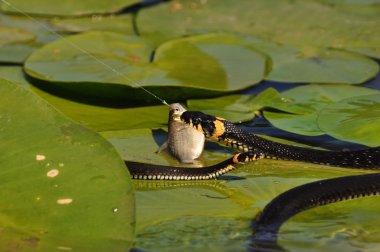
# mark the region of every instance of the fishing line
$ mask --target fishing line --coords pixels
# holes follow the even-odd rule
[[[134,81],[123,73],[122,73],[106,63],[100,59],[83,48],[72,42],[45,24],[39,21],[27,13],[21,10],[7,1],[5,0],[0,0],[2,2],[10,7],[19,13],[30,19],[30,20],[49,32],[50,32],[57,36],[68,44],[85,54],[97,62],[110,70],[117,75],[120,76],[125,79],[128,83],[137,88],[141,89],[158,100],[162,103],[167,106],[169,106],[169,104],[164,100],[145,88],[143,86],[139,85],[137,81]]]

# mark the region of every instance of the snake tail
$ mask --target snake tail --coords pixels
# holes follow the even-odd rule
[[[156,180],[200,180],[215,179],[223,174],[227,173],[235,168],[234,164],[236,159],[236,155],[232,158],[228,159],[224,161],[211,166],[196,168],[172,167],[173,166],[158,165],[148,164],[130,161],[125,161],[128,168],[133,179]]]

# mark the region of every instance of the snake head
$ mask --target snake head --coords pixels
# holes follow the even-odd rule
[[[184,123],[188,124],[199,131],[203,132],[206,137],[210,137],[214,134],[215,130],[215,123],[217,120],[217,118],[213,116],[205,114],[199,111],[186,111],[181,114],[181,119]]]

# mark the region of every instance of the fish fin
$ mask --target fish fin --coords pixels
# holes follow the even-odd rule
[[[168,148],[168,143],[170,142],[166,141],[159,147],[159,148],[157,152],[156,153],[158,154],[162,152],[163,151]]]

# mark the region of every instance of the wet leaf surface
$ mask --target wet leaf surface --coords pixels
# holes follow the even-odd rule
[[[137,3],[137,0],[112,0],[101,2],[94,0],[86,0],[75,2],[75,4],[70,0],[62,0],[58,2],[54,1],[44,0],[37,0],[32,2],[27,0],[9,0],[0,3],[0,9],[6,12],[13,13],[24,12],[30,15],[49,16],[76,16],[96,14],[101,14],[114,13],[119,11],[130,5]]]
[[[0,247],[8,251],[49,251],[63,249],[87,251],[94,250],[101,251],[116,250],[120,251],[130,246],[134,236],[134,198],[131,181],[123,163],[112,146],[97,134],[71,121],[39,97],[17,84],[1,79],[0,91],[3,95],[0,105],[0,142],[1,184],[0,225],[2,236]],[[117,208],[117,214],[112,210]]]
[[[380,137],[379,133],[380,129],[380,94],[374,94],[372,95],[351,97],[332,104],[322,109],[318,116],[318,124],[321,129],[328,134],[338,139],[343,139],[354,142],[373,147],[380,146]]]
[[[215,96],[228,92],[245,89],[263,79],[266,71],[266,57],[254,49],[245,42],[231,35],[224,35],[210,34],[171,41],[164,44],[156,49],[152,63],[150,60],[154,47],[149,41],[137,37],[108,32],[89,32],[51,43],[33,53],[27,60],[25,64],[25,72],[37,82],[41,82],[52,87],[61,88],[75,92],[110,99],[132,99],[147,103],[151,100],[159,102],[138,87],[143,87],[169,102],[181,100],[191,97]],[[82,49],[86,48],[87,54]]]

